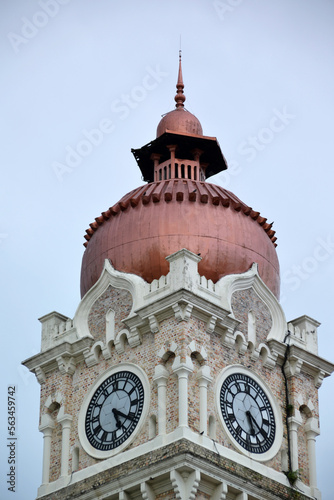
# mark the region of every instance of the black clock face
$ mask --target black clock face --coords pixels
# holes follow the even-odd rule
[[[251,453],[260,454],[267,452],[272,446],[274,442],[276,429],[274,413],[268,397],[262,388],[257,382],[247,375],[239,373],[235,373],[228,376],[223,382],[220,393],[220,407],[224,421],[229,431],[238,444]]]
[[[142,383],[139,377],[133,373],[128,371],[119,371],[108,377],[98,388],[95,392],[89,404],[86,415],[85,422],[86,435],[89,442],[95,449],[103,451],[109,451],[115,449],[127,440],[136,428],[143,410],[144,400],[144,391]]]

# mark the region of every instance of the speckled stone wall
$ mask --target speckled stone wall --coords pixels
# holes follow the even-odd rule
[[[240,364],[254,371],[269,386],[279,405],[285,422],[285,409],[286,403],[284,381],[281,369],[278,365],[271,369],[264,367],[261,357],[253,360],[251,351],[247,351],[243,354],[238,351],[237,345],[227,345],[223,341],[222,335],[216,332],[206,333],[206,323],[193,315],[188,320],[178,321],[172,315],[167,319],[160,321],[158,333],[148,333],[142,336],[142,344],[131,348],[127,342],[123,353],[119,353],[112,346],[110,359],[105,359],[101,352],[97,364],[89,368],[84,361],[77,365],[73,375],[62,375],[57,369],[47,375],[46,381],[41,387],[41,413],[46,413],[45,402],[49,396],[54,397],[55,393],[62,394],[66,413],[73,417],[71,429],[70,448],[79,447],[79,469],[83,469],[99,461],[87,454],[81,445],[78,433],[78,417],[84,398],[90,391],[97,378],[109,369],[123,362],[134,363],[144,370],[150,383],[150,405],[147,418],[140,432],[127,447],[132,448],[150,440],[149,421],[151,416],[157,416],[158,411],[157,388],[153,380],[155,367],[160,363],[164,364],[169,374],[167,385],[167,434],[176,429],[178,425],[178,377],[173,371],[173,363],[176,355],[183,354],[191,357],[194,368],[188,379],[189,427],[195,432],[199,432],[199,385],[196,376],[203,363],[209,366],[213,380],[208,387],[208,422],[210,417],[216,422],[216,441],[226,447],[235,450],[220,423],[216,402],[216,380],[223,369],[232,364]],[[132,308],[132,297],[128,291],[110,286],[94,303],[89,314],[89,329],[95,341],[106,341],[106,314],[111,309],[115,311],[115,335],[125,327],[122,321],[126,318]],[[250,310],[255,318],[256,344],[264,343],[272,325],[269,309],[259,298],[252,289],[234,293],[232,299],[232,307],[235,317],[241,322],[238,328],[244,335],[247,341],[248,329],[248,316]],[[291,404],[297,408],[296,398],[301,395],[307,400],[311,400],[315,409],[313,415],[318,416],[317,390],[311,377],[300,375],[289,380]],[[61,427],[59,423],[53,431],[50,476],[50,481],[56,480],[60,474]],[[308,485],[308,463],[306,441],[302,426],[299,433],[300,465],[302,480]],[[282,453],[280,452],[265,465],[282,472]],[[287,449],[287,431],[284,423],[283,441],[281,451]],[[191,352],[188,345],[194,340],[198,350]],[[174,341],[177,346],[176,353],[167,351]],[[158,354],[162,348],[167,354],[163,361]],[[205,361],[199,354],[203,347],[207,355]],[[72,457],[70,454],[69,473],[72,469]],[[175,498],[167,495],[158,498],[164,499]],[[56,419],[56,410],[52,415]],[[208,498],[206,495],[198,498]]]

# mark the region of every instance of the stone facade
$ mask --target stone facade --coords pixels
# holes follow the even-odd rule
[[[43,499],[86,498],[104,498],[109,500],[134,498],[185,499],[252,498],[275,499],[293,498],[298,493],[290,484],[284,472],[299,470],[299,478],[296,483],[301,498],[320,498],[315,479],[314,439],[318,431],[318,389],[324,376],[329,375],[334,367],[314,353],[315,333],[309,334],[311,318],[299,318],[288,326],[278,301],[259,278],[256,266],[245,274],[228,276],[215,284],[198,275],[197,266],[200,258],[184,249],[169,257],[170,273],[149,284],[137,276],[115,271],[107,260],[99,282],[83,298],[73,321],[55,312],[42,318],[42,352],[25,362],[41,383],[40,430],[45,434],[43,481],[38,494]],[[106,454],[101,460],[88,452],[83,439],[82,411],[83,403],[91,398],[93,385],[115,368],[136,366],[144,372],[149,388],[145,396],[148,404],[139,423],[140,429],[128,441],[123,451]],[[273,399],[278,417],[275,453],[266,460],[238,449],[222,424],[217,395],[222,374],[226,367],[241,367],[260,380]]]

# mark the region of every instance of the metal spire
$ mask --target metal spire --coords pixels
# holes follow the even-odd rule
[[[181,48],[179,51],[179,63],[178,80],[176,85],[177,91],[177,93],[174,98],[176,102],[176,108],[183,108],[184,106],[184,102],[186,99],[183,89],[184,89],[181,60]]]

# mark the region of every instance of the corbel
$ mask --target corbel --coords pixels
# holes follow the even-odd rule
[[[218,318],[217,316],[213,315],[212,314],[207,323],[206,332],[209,334],[213,333],[215,329]]]
[[[76,365],[75,361],[73,357],[64,358],[63,356],[58,356],[56,359],[58,366],[59,370],[63,375],[68,374],[73,375],[75,371],[76,367]]]
[[[46,378],[44,370],[40,367],[37,367],[35,370],[35,374],[38,381],[40,385],[44,384],[46,382]]]
[[[157,320],[155,315],[150,315],[148,318],[151,333],[153,333],[154,334],[159,332],[159,324]]]

